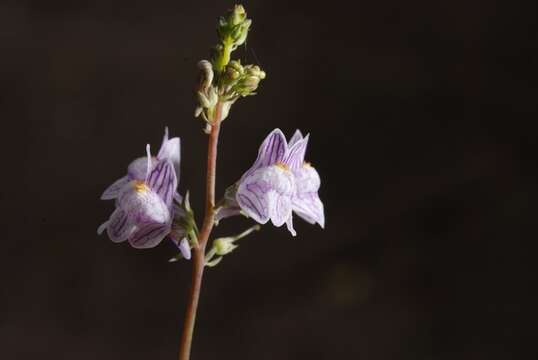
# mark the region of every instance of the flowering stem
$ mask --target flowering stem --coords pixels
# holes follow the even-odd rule
[[[205,213],[203,224],[198,239],[198,245],[193,248],[193,262],[192,281],[188,304],[185,317],[183,332],[180,343],[179,360],[189,360],[196,316],[205,265],[205,249],[214,224],[215,187],[216,173],[217,150],[222,108],[220,101],[216,106],[214,117],[209,135],[207,165],[206,190]]]

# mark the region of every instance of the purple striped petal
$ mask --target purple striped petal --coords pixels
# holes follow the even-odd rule
[[[170,232],[171,227],[169,223],[165,224],[151,223],[141,225],[136,231],[135,230],[129,238],[129,242],[132,247],[139,249],[143,249],[152,248],[158,245]]]
[[[126,212],[118,208],[113,213],[110,218],[108,222],[107,228],[107,232],[109,237],[112,241],[117,243],[125,241],[129,236],[135,228],[131,218],[130,218]]]
[[[293,146],[296,142],[303,139],[303,136],[300,130],[298,128],[288,143],[288,144],[289,147]]]
[[[290,146],[283,162],[285,164],[292,170],[299,169],[303,165],[309,138],[309,134],[302,139],[296,141]]]
[[[251,168],[243,175],[242,180],[248,176],[258,169],[272,165],[283,160],[287,150],[287,143],[285,137],[280,129],[275,129],[266,137],[259,149],[257,158],[255,162]]]
[[[119,194],[123,188],[124,186],[128,184],[129,180],[127,176],[121,178],[116,181],[105,190],[101,196],[101,200],[106,200],[115,199]]]
[[[275,226],[280,226],[286,222],[291,214],[292,209],[291,204],[291,198],[295,190],[294,175],[288,170],[277,165],[258,169],[244,180],[240,182],[236,196],[236,200],[243,211],[249,216],[259,223],[264,224],[270,219]]]
[[[312,224],[318,223],[323,229],[325,224],[324,211],[324,207],[319,197],[318,192],[320,185],[320,179],[319,175],[315,169],[309,165],[305,165],[294,172],[297,190],[293,198],[293,210],[295,213],[306,221]]]
[[[159,161],[163,160],[167,160],[171,162],[175,170],[177,179],[179,179],[180,173],[180,137],[176,137],[169,140],[165,140],[161,146],[157,158]]]
[[[169,207],[172,205],[172,201],[176,192],[177,184],[177,179],[175,171],[173,166],[171,162],[167,160],[163,160],[158,163],[150,174],[147,180],[147,184],[151,190],[158,194],[167,206]]]

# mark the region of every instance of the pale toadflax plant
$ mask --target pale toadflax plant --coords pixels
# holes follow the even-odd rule
[[[238,247],[236,241],[260,228],[258,224],[237,235],[214,239],[208,251],[206,250],[213,227],[220,221],[233,215],[243,215],[252,219],[259,224],[270,222],[277,227],[285,225],[292,235],[296,235],[293,225],[293,213],[312,224],[318,223],[323,229],[325,221],[323,204],[318,195],[320,184],[319,173],[304,159],[310,135],[303,136],[298,129],[288,143],[282,131],[276,128],[262,142],[255,162],[240,178],[236,183],[228,187],[221,201],[215,203],[215,190],[217,147],[221,123],[228,115],[232,106],[239,98],[253,95],[266,75],[257,65],[243,65],[237,60],[230,60],[231,53],[239,46],[245,43],[251,22],[242,6],[237,5],[220,19],[217,28],[219,43],[212,52],[211,61],[203,60],[199,62],[200,78],[196,93],[198,101],[194,116],[203,118],[208,139],[208,147],[205,208],[205,216],[199,230],[190,206],[188,192],[184,198],[178,192],[180,169],[180,141],[179,137],[169,138],[167,128],[160,148],[155,157],[151,155],[150,144],[146,145],[146,156],[135,159],[127,166],[127,174],[108,187],[102,195],[101,200],[115,200],[115,208],[109,218],[98,229],[99,234],[106,232],[111,240],[118,243],[127,241],[133,248],[144,249],[153,248],[168,238],[177,245],[179,251],[170,261],[176,261],[182,258],[193,260],[192,285],[180,345],[179,360],[189,360],[196,313],[204,269],[218,264],[224,257]]]

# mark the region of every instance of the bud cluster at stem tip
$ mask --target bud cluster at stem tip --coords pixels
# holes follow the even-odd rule
[[[246,41],[249,29],[252,22],[247,16],[245,9],[240,5],[235,5],[233,9],[228,11],[226,15],[219,18],[217,29],[220,42],[213,50],[212,62],[216,72],[220,73],[224,68],[226,64],[230,61],[230,53]]]
[[[266,77],[265,72],[256,65],[242,65],[239,60],[231,60],[231,53],[246,41],[252,21],[248,19],[245,9],[240,5],[235,5],[226,15],[219,18],[217,29],[219,43],[212,51],[210,61],[203,60],[198,63],[200,78],[196,94],[198,104],[195,111],[195,117],[201,116],[209,125],[217,121],[221,121],[226,118],[233,103],[240,97],[255,95],[260,82]],[[215,111],[220,102],[220,112]]]

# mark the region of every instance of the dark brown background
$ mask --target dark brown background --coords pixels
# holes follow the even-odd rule
[[[327,226],[325,232],[296,219],[297,237],[269,226],[247,240],[217,268],[207,271],[194,344],[194,359],[535,359],[536,326],[535,257],[537,202],[536,139],[537,87],[534,81],[537,41],[536,8],[491,1],[391,1],[324,2],[252,1],[244,2],[254,23],[248,45],[237,52],[244,61],[258,63],[269,73],[257,96],[238,102],[223,127],[217,187],[220,193],[250,165],[264,136],[276,126],[290,135],[297,127],[312,134],[308,156],[323,177],[321,196],[326,206]],[[217,16],[234,3],[226,1],[2,1],[0,8],[0,83],[3,156],[0,321],[0,359],[175,359],[190,275],[189,263],[168,264],[175,248],[166,242],[153,251],[138,251],[97,236],[94,230],[109,216],[114,204],[97,200],[105,187],[124,173],[128,161],[143,154],[146,142],[158,147],[165,124],[183,140],[181,192],[190,188],[195,209],[202,208],[205,141],[200,122],[192,118],[195,65],[216,41],[214,29]],[[249,225],[246,219],[233,219],[218,228],[217,234],[229,234]]]

